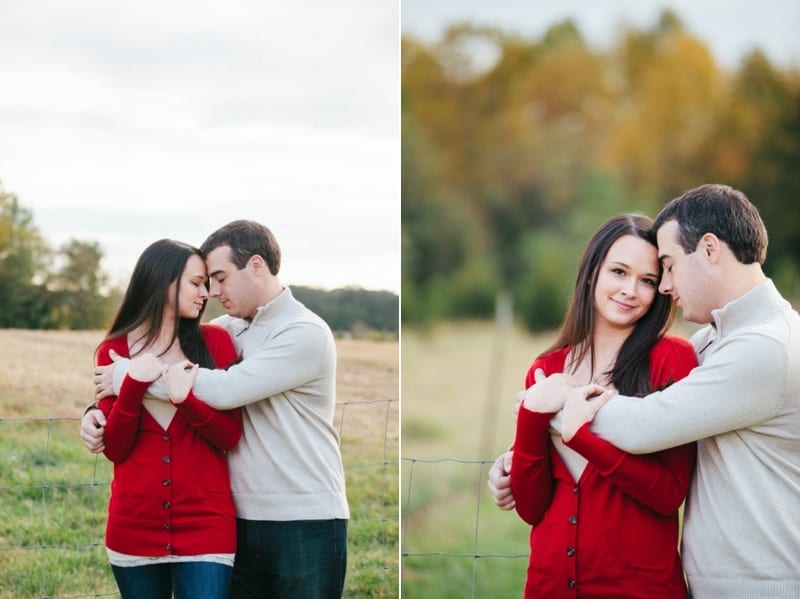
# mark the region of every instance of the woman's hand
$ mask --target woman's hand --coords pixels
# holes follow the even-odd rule
[[[576,388],[569,393],[562,410],[561,431],[562,439],[566,442],[570,441],[581,427],[587,422],[591,422],[598,411],[615,393],[615,389],[608,389],[596,384],[591,384]]]
[[[131,360],[128,375],[135,380],[142,382],[150,382],[154,381],[160,377],[165,366],[163,362],[152,353],[144,353],[138,355]]]
[[[542,413],[555,413],[561,410],[568,395],[576,385],[572,375],[557,373],[546,377],[541,369],[537,369],[534,374],[535,383],[525,391],[518,394],[518,399],[522,402],[522,406],[530,411]]]
[[[172,403],[177,404],[183,403],[188,396],[194,383],[198,369],[198,365],[192,363],[188,360],[184,360],[176,364],[169,366],[164,372],[163,376],[167,392]]]

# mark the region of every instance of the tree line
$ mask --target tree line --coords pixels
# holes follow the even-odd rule
[[[665,10],[652,28],[624,30],[609,50],[590,49],[572,20],[557,23],[539,38],[530,39],[470,23],[451,27],[438,43],[425,43],[409,37],[402,38],[402,208],[402,322],[420,323],[439,318],[484,317],[491,315],[500,292],[512,298],[516,314],[531,330],[559,325],[574,282],[578,259],[590,233],[606,218],[618,212],[641,212],[653,217],[667,201],[700,184],[720,181],[743,190],[759,209],[771,235],[765,270],[788,297],[800,297],[800,213],[795,206],[800,193],[800,75],[796,69],[778,69],[756,48],[733,70],[720,67],[705,44],[686,30],[676,14]],[[487,65],[473,57],[497,57]]]
[[[35,224],[32,212],[21,204],[16,195],[5,190],[0,182],[0,307],[0,328],[47,329],[106,329],[125,289],[110,285],[110,277],[100,268],[104,252],[97,242],[74,239],[54,248],[43,238]],[[399,297],[391,292],[367,290],[355,287],[329,291],[306,287],[291,287],[295,296],[324,319],[335,332],[359,335],[371,334],[375,331],[395,337],[399,334]],[[205,316],[209,318],[224,312],[216,301],[210,301]]]

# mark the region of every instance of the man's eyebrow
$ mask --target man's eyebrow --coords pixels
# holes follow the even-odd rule
[[[224,270],[220,269],[219,269],[208,274],[209,278],[214,277],[215,277],[220,274],[224,274],[225,272]]]

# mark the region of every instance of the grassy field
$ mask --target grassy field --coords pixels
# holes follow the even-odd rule
[[[91,374],[94,348],[102,335],[97,332],[77,332],[0,330],[0,473],[0,500],[3,504],[0,522],[0,597],[118,597],[102,543],[111,468],[105,458],[89,455],[78,438],[79,419],[85,406],[92,400]],[[339,357],[336,425],[340,432],[351,512],[348,574],[345,593],[347,597],[398,597],[398,346],[396,342],[337,339]]]
[[[533,358],[553,339],[548,335],[534,337],[514,328],[497,332],[490,323],[462,323],[443,325],[425,332],[403,329],[401,357],[402,413],[401,516],[402,590],[403,599],[469,597],[498,599],[521,596],[525,578],[528,527],[512,512],[501,512],[492,502],[486,484],[488,467],[513,439],[515,394],[523,388],[525,374]],[[453,457],[459,460],[426,461]]]

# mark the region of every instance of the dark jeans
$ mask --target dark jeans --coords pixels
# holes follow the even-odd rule
[[[339,599],[342,595],[345,577],[347,553],[347,520],[275,521],[254,521],[237,519],[237,550],[229,599],[283,599]]]
[[[124,567],[112,566],[112,570],[121,594],[122,599],[171,599],[174,591],[174,599],[226,599],[233,568],[218,563],[197,561],[193,562],[167,563],[133,567]]]

